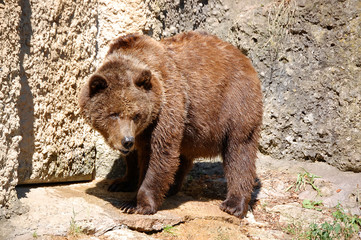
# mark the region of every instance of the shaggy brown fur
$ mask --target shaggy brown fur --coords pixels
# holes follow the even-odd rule
[[[262,116],[262,100],[260,82],[251,63],[238,49],[214,36],[193,32],[189,32],[159,41],[146,36],[135,34],[117,38],[112,43],[103,63],[82,89],[79,100],[82,116],[97,130],[103,135],[109,145],[125,154],[128,168],[126,176],[116,181],[109,187],[109,191],[127,191],[138,190],[135,205],[124,204],[123,209],[130,213],[154,214],[161,205],[165,196],[177,193],[180,189],[184,178],[192,166],[193,159],[200,157],[211,157],[222,154],[223,162],[228,191],[226,200],[220,205],[221,209],[236,216],[243,217],[247,212],[255,177],[255,161]]]

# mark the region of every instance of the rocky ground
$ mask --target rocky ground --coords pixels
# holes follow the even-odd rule
[[[221,211],[218,207],[225,195],[226,183],[223,177],[221,163],[218,159],[197,162],[187,179],[182,192],[177,195],[167,199],[158,213],[150,216],[123,214],[118,208],[121,200],[130,199],[134,194],[112,193],[106,191],[110,180],[98,180],[90,182],[48,186],[21,186],[16,189],[21,202],[21,207],[0,220],[0,239],[60,239],[98,239],[105,240],[116,239],[272,239],[304,239],[309,234],[328,234],[337,238],[361,239],[361,234],[355,225],[361,224],[361,173],[342,172],[324,163],[306,163],[275,160],[260,154],[257,164],[258,170],[258,180],[253,195],[252,205],[245,219],[238,219]],[[337,235],[336,218],[334,212],[338,212],[341,220],[341,235]],[[327,223],[329,227],[322,230],[320,225],[309,226],[314,223]],[[339,202],[343,206],[337,211],[335,207]]]

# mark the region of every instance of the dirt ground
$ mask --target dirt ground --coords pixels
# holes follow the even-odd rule
[[[260,155],[257,164],[257,184],[254,189],[252,202],[246,218],[238,219],[221,211],[218,206],[226,196],[226,184],[219,159],[197,162],[188,177],[181,193],[167,199],[158,213],[150,216],[124,214],[119,209],[120,201],[133,198],[135,193],[111,193],[106,190],[111,181],[99,179],[91,182],[40,186],[22,186],[17,188],[21,204],[20,210],[8,217],[0,220],[0,239],[53,239],[57,240],[72,239],[176,239],[215,239],[219,240],[234,239],[318,239],[317,237],[311,238],[309,233],[318,234],[322,228],[309,228],[315,223],[319,225],[329,222],[336,230],[334,212],[338,210],[336,206],[340,202],[342,212],[356,223],[361,222],[361,173],[342,172],[324,163],[286,162]],[[332,228],[327,230],[330,235],[346,239],[361,239],[361,234],[357,228],[351,228],[351,235],[335,235]],[[344,217],[342,225],[345,230],[348,224]]]

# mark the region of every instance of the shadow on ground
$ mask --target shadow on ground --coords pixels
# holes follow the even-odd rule
[[[227,192],[227,185],[223,171],[222,162],[195,162],[193,168],[187,176],[182,187],[181,193],[171,197],[166,198],[165,202],[159,210],[170,210],[174,208],[178,208],[182,204],[190,200],[194,200],[202,202],[207,202],[211,200],[225,200]],[[124,201],[130,201],[134,200],[136,196],[136,192],[129,193],[125,192],[112,193],[107,191],[108,188],[117,174],[115,173],[119,168],[119,163],[114,163],[112,168],[106,179],[99,181],[94,188],[90,188],[86,190],[87,194],[95,196],[109,202],[115,207],[120,208],[120,207]],[[251,210],[255,204],[262,185],[260,178],[255,178],[255,186],[252,193],[252,199],[250,203]],[[123,176],[120,173],[119,177]],[[180,197],[180,194],[185,196]]]

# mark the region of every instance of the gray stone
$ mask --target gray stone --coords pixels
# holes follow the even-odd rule
[[[171,213],[162,213],[160,212],[154,215],[133,215],[131,216],[123,215],[118,218],[117,221],[120,225],[124,225],[128,227],[137,231],[144,232],[160,231],[161,230],[167,226],[172,226],[184,221],[185,219],[181,216],[177,214]]]
[[[285,233],[281,231],[269,229],[260,228],[256,228],[252,227],[253,228],[249,228],[248,233],[248,237],[250,234],[250,236],[260,239],[280,239],[284,240],[293,239],[292,237]]]
[[[314,179],[314,185],[319,189],[320,194],[308,184],[306,184],[305,189],[301,189],[297,193],[300,200],[308,199],[314,201],[321,201],[324,206],[329,208],[333,208],[340,204],[345,209],[352,214],[361,215],[360,201],[359,198],[361,190],[361,173],[345,172],[341,171],[337,168],[329,165],[323,162],[315,162],[317,163],[282,160],[278,160],[276,161],[268,156],[260,154],[257,163],[257,173],[261,174],[266,171],[269,172],[273,172],[273,177],[262,179],[261,183],[262,187],[256,197],[261,200],[269,200],[275,198],[286,198],[291,192],[286,190],[288,187],[296,182],[298,173],[303,173],[306,171],[319,177]],[[285,178],[284,179],[284,174],[289,177]]]
[[[356,22],[361,22],[356,9],[360,9],[356,1],[313,1],[308,3],[302,8],[298,8],[291,2],[287,5],[283,6],[272,4],[244,13],[243,17],[238,19],[233,27],[234,43],[245,49],[260,74],[263,85],[265,101],[264,125],[261,140],[261,151],[278,159],[291,159],[315,161],[324,161],[343,170],[361,171],[361,140],[360,104],[360,97],[356,96],[354,92],[361,92],[360,77],[361,70],[357,65],[357,61],[360,51],[360,27]],[[281,11],[282,15],[278,17],[273,15],[275,10]],[[259,24],[267,22],[267,18],[271,20],[275,20],[274,24]],[[344,23],[349,21],[348,28],[343,27]],[[261,11],[268,12],[269,15],[263,16]],[[252,15],[252,19],[246,17]]]
[[[96,149],[95,176],[97,178],[104,178],[111,179],[120,178],[125,172],[125,166],[124,159],[119,152],[111,149],[105,142],[102,136],[97,132],[95,135],[97,139],[95,145]]]
[[[149,236],[143,233],[141,233],[129,230],[130,229],[120,229],[116,230],[110,231],[104,234],[105,239],[110,240],[149,240],[154,240],[155,238]]]
[[[304,225],[308,225],[314,223],[321,223],[326,221],[331,222],[332,222],[332,218],[328,217],[324,215],[320,212],[312,209],[306,209],[301,207],[299,203],[290,203],[292,204],[278,205],[277,205],[267,210],[270,212],[276,213],[280,213],[280,217],[279,222],[287,224],[299,222],[303,224]]]

